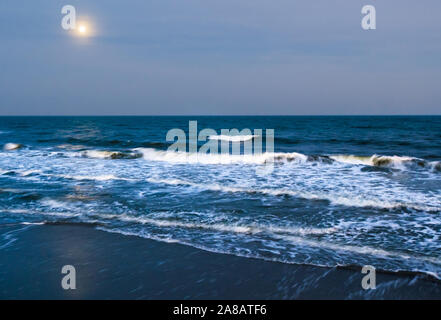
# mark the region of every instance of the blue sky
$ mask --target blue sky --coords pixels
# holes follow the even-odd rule
[[[124,114],[143,115],[202,114],[206,115],[227,114],[440,114],[441,110],[441,2],[437,0],[414,1],[406,0],[331,0],[265,0],[169,0],[35,1],[1,0],[0,5],[0,115],[113,115]],[[75,5],[79,19],[86,19],[94,26],[95,35],[86,39],[73,36],[61,28],[61,9],[65,4]],[[361,27],[361,8],[367,4],[375,5],[377,13],[377,30],[364,31]]]

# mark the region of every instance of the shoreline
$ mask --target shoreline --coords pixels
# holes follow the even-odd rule
[[[373,290],[363,290],[360,283],[364,275],[358,270],[286,264],[210,252],[176,243],[168,243],[98,230],[93,226],[69,225],[26,225],[19,228],[10,225],[0,227],[2,239],[7,232],[16,239],[5,247],[0,250],[0,299],[441,299],[441,284],[418,275],[408,276],[399,274],[377,273],[377,288]],[[76,270],[76,290],[64,290],[61,286],[62,277],[61,270],[64,265],[73,265]]]

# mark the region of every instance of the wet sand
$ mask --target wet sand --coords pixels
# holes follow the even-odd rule
[[[377,273],[377,288],[373,290],[362,290],[361,281],[364,275],[357,269],[326,268],[303,265],[292,265],[208,252],[176,243],[164,243],[142,238],[101,231],[90,226],[78,225],[25,225],[0,226],[0,299],[7,299],[441,299],[441,283],[420,276]],[[64,290],[61,285],[62,275],[61,270],[64,265],[73,265],[76,270],[76,290]]]

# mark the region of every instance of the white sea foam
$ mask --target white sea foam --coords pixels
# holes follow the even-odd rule
[[[83,145],[75,145],[67,144],[64,144],[56,146],[61,149],[74,150],[79,150],[86,149],[87,147]]]
[[[92,158],[96,158],[103,159],[110,158],[114,155],[118,154],[117,152],[113,151],[106,151],[92,150],[88,150],[81,153],[83,154],[81,155]]]
[[[53,175],[55,176],[67,179],[80,180],[89,180],[102,181],[117,180],[132,181],[133,179],[118,177],[114,175],[110,174],[106,174],[108,175],[95,175],[97,176],[91,175]]]
[[[39,174],[43,172],[40,170],[26,170],[19,173],[21,174],[19,175],[24,176],[28,176],[34,174]]]
[[[424,161],[417,158],[405,156],[386,156],[376,155],[368,156],[346,155],[331,155],[330,158],[339,162],[351,164],[361,165],[376,166],[389,166],[393,167],[402,168],[407,163],[420,160],[420,161]]]
[[[415,256],[415,255],[381,249],[368,246],[357,246],[320,241],[308,239],[302,237],[290,236],[279,236],[279,238],[284,240],[288,240],[296,244],[305,245],[311,247],[316,247],[325,249],[329,249],[333,251],[346,251],[363,255],[370,255],[380,257],[390,257],[395,258],[401,260],[417,260],[423,262],[427,262],[439,265],[441,265],[441,259],[433,257],[419,256]],[[436,278],[441,279],[440,274]]]
[[[141,154],[134,152],[123,152],[117,151],[95,150],[87,150],[82,152],[81,151],[81,155],[85,157],[91,158],[102,159],[132,159],[141,157]]]
[[[439,161],[431,161],[433,162],[429,162],[431,163],[429,164],[432,170],[437,172],[441,171],[441,162]]]
[[[19,149],[23,147],[21,144],[15,143],[6,143],[3,148],[6,151],[10,151]]]
[[[20,176],[25,177],[35,174],[48,177],[56,177],[65,179],[80,180],[86,180],[103,181],[118,180],[129,181],[133,181],[133,179],[121,177],[118,177],[112,174],[92,175],[84,175],[78,174],[80,175],[64,174],[58,174],[46,173],[40,170],[27,170],[19,172]]]
[[[218,140],[223,141],[238,142],[249,141],[259,136],[256,135],[213,135],[208,137],[209,140]]]
[[[21,193],[25,192],[25,190],[12,188],[0,188],[0,192],[16,193],[18,194]]]
[[[236,193],[238,192],[245,193],[258,193],[276,196],[285,195],[311,200],[326,200],[336,205],[340,205],[356,207],[370,207],[386,209],[402,208],[405,207],[422,211],[429,211],[437,212],[441,211],[441,207],[439,204],[431,205],[422,205],[417,203],[393,201],[387,201],[376,198],[373,199],[363,198],[363,196],[352,196],[348,197],[336,194],[321,192],[296,191],[287,189],[254,188],[247,188],[232,186],[227,186],[216,184],[202,184],[180,179],[162,179],[148,178],[147,181],[153,183],[172,185],[185,185],[199,188],[205,190]]]
[[[23,222],[20,224],[25,225],[43,225],[46,223],[44,222]]]
[[[252,154],[242,154],[238,155],[228,154],[192,153],[163,150],[159,150],[151,148],[137,148],[133,151],[141,153],[144,159],[150,161],[159,161],[171,163],[183,164],[187,163],[192,164],[251,164],[260,165],[273,162],[281,164],[286,163],[294,163],[303,164],[308,162],[313,163],[323,163],[332,164],[332,162],[356,165],[383,167],[390,167],[400,169],[407,169],[414,163],[420,167],[428,167],[435,171],[441,170],[441,166],[440,162],[428,162],[422,159],[406,156],[394,156],[376,155],[368,156],[346,155],[310,156],[296,152],[286,153],[279,152],[273,153],[268,152]]]
[[[268,153],[254,154],[234,155],[230,154],[190,153],[183,152],[165,151],[149,148],[138,148],[134,150],[141,152],[145,160],[152,161],[160,161],[172,163],[188,163],[211,164],[263,164],[274,161],[294,161],[303,162],[307,161],[307,156],[299,153]]]
[[[6,209],[5,211],[16,214],[26,214],[31,212],[30,210],[20,209]]]
[[[399,252],[391,251],[365,246],[355,246],[312,240],[296,236],[275,236],[281,240],[290,242],[297,247],[302,246],[302,248],[315,248],[319,250],[330,250],[333,252],[345,252],[365,256],[371,256],[379,258],[391,258],[400,261],[410,261],[420,266],[412,268],[414,272],[423,272],[441,281],[441,273],[421,268],[428,263],[434,264],[438,266],[441,265],[441,260],[437,258],[413,255]],[[305,263],[305,261],[295,259],[284,256],[267,257],[255,252],[241,248],[242,250],[233,249],[226,246],[209,246],[195,242],[191,242],[187,240],[171,238],[166,236],[156,235],[145,230],[139,231],[129,231],[117,228],[108,228],[98,227],[97,229],[109,232],[151,239],[162,242],[173,243],[178,243],[211,252],[227,254],[249,258],[253,258],[290,264]],[[343,266],[349,264],[326,259],[324,260],[319,258],[313,261],[306,262],[316,266]],[[390,271],[401,271],[401,269],[395,267]]]
[[[134,236],[153,240],[168,243],[182,243],[181,241],[170,238],[160,237],[155,237],[154,235],[148,234],[148,236],[145,232],[141,234],[138,232],[124,231],[126,230],[108,228],[102,227],[97,227],[97,230],[99,230],[107,232],[120,234],[128,236]]]
[[[117,219],[121,221],[154,225],[160,227],[174,227],[194,229],[194,228],[201,229],[208,229],[222,232],[243,233],[249,234],[262,233],[268,233],[305,235],[314,234],[314,235],[331,233],[337,231],[337,228],[321,228],[299,227],[292,226],[288,227],[254,224],[248,224],[230,223],[226,224],[218,223],[209,223],[187,222],[148,218],[144,217],[136,217],[123,214],[121,215],[110,215],[100,216],[103,218]]]
[[[31,210],[27,209],[4,209],[3,211],[16,214],[24,215],[22,214],[31,215],[40,215],[60,217],[67,218],[77,217],[81,215],[81,213],[78,213],[63,211]],[[43,206],[48,207],[50,210],[64,208],[68,207],[68,204],[51,199],[46,199],[42,202]]]

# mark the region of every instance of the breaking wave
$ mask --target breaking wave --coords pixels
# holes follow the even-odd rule
[[[6,143],[3,148],[6,151],[10,151],[19,149],[23,147],[23,145],[18,143]]]
[[[81,155],[85,157],[91,158],[104,159],[134,159],[142,157],[142,154],[135,152],[127,152],[115,151],[93,150],[87,150],[82,152],[81,151]]]
[[[213,135],[208,137],[209,140],[216,140],[234,142],[240,142],[249,141],[260,136],[254,135]]]
[[[368,156],[346,155],[307,155],[295,152],[287,153],[272,153],[266,152],[258,154],[241,154],[235,155],[231,154],[189,153],[185,152],[161,150],[150,148],[138,148],[134,150],[137,157],[142,157],[146,160],[151,161],[161,161],[173,163],[188,163],[211,164],[233,164],[237,163],[246,164],[255,164],[280,163],[280,164],[293,162],[296,163],[308,163],[306,162],[329,164],[338,163],[356,165],[402,169],[423,168],[435,171],[441,171],[441,162],[437,161],[427,161],[423,159],[405,156],[394,156],[376,155]],[[109,157],[109,154],[105,153],[100,156]]]
[[[138,148],[134,150],[140,152],[145,160],[152,161],[161,161],[173,163],[189,163],[212,164],[233,164],[237,163],[246,164],[264,164],[274,161],[286,162],[290,161],[304,162],[308,160],[308,156],[298,153],[272,153],[250,154],[235,155],[231,154],[211,154],[178,152],[170,151],[165,151],[149,148]]]

